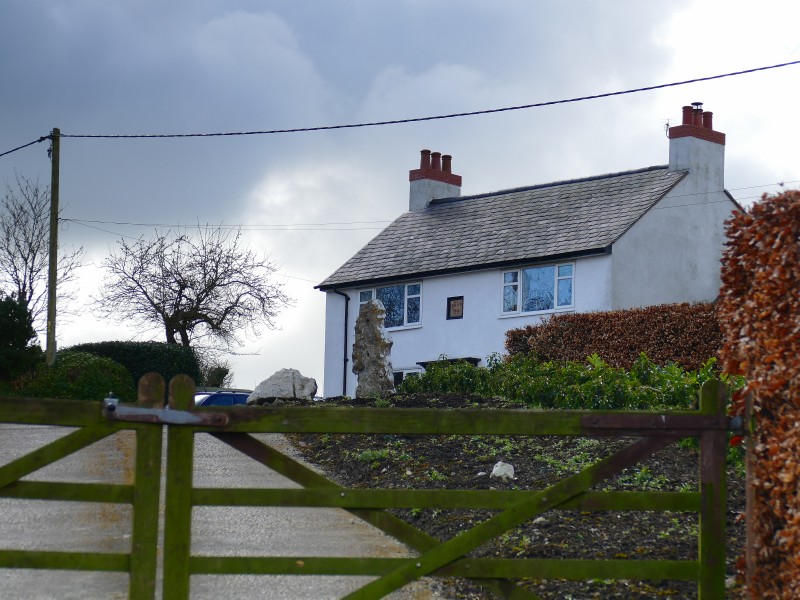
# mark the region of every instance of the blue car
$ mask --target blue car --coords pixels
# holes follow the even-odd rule
[[[195,406],[230,406],[246,404],[250,392],[246,391],[205,391],[195,393]]]

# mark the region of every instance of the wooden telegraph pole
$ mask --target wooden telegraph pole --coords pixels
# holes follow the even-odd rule
[[[60,129],[54,127],[51,134],[51,196],[49,242],[48,298],[47,307],[47,332],[45,356],[47,366],[51,366],[55,363],[56,349],[56,293],[58,257],[57,259],[58,233],[59,196]]]

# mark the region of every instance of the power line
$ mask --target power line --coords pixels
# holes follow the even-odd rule
[[[94,138],[117,139],[218,137],[264,135],[287,133],[300,133],[330,130],[371,127],[430,121],[489,114],[549,106],[585,101],[674,87],[746,74],[800,64],[800,60],[772,65],[686,80],[619,91],[596,94],[566,99],[534,103],[516,106],[422,117],[349,124],[253,131],[233,132],[175,134],[60,134],[66,138]]]
[[[5,156],[30,146],[43,141],[50,138],[52,136],[43,136],[35,140],[2,153],[0,153],[0,157]]]
[[[264,225],[234,226],[172,224],[142,223],[106,221],[76,219],[60,217],[59,220],[63,222],[69,222],[104,231],[100,228],[89,224],[91,223],[126,226],[153,227],[165,227],[179,229],[196,229],[200,230],[221,229],[227,229],[253,232],[260,231],[293,232],[298,231],[316,231],[320,232],[331,231],[356,231],[381,230],[385,226],[361,227],[334,227],[291,225]],[[388,220],[379,222],[386,224],[392,222]]]
[[[769,70],[800,64],[800,60],[783,63],[681,81],[571,98],[516,106],[431,116],[350,124],[281,129],[233,132],[170,134],[60,134],[62,138],[117,139],[187,138],[204,137],[218,137],[264,135],[284,133],[300,133],[318,131],[370,127],[430,121],[497,113],[571,103],[617,96],[680,86]],[[48,135],[0,154],[2,157],[52,137]]]
[[[331,227],[335,225],[389,224],[393,220],[380,220],[312,223],[278,224],[218,225],[202,225],[198,224],[192,225],[177,223],[158,223],[111,221],[59,217],[60,221],[74,223],[109,233],[115,233],[89,224],[149,227],[159,227],[205,229],[238,229],[244,231],[353,231],[384,229],[382,227]],[[782,186],[800,182],[800,180],[790,180],[721,190],[717,192],[732,192],[774,186]],[[708,192],[692,192],[692,193],[673,195],[673,198],[704,195]],[[760,196],[748,196],[740,199],[760,198]],[[696,204],[691,203],[680,206],[692,206]]]
[[[87,219],[71,218],[61,218],[65,221],[71,221],[83,223],[91,223],[121,225],[159,227],[192,228],[197,228],[239,229],[246,230],[263,228],[298,227],[310,227],[340,225],[355,225],[385,223],[391,222],[391,220],[356,221],[340,222],[306,223],[272,224],[213,225],[209,224],[203,225],[198,224],[192,225],[177,223],[151,223],[139,222],[107,221]]]

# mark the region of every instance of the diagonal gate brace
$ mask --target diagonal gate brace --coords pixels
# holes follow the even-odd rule
[[[210,432],[211,435],[280,474],[305,487],[335,488],[341,489],[340,485],[249,435],[241,433],[223,432]],[[427,551],[437,547],[441,543],[437,539],[386,511],[375,509],[345,509],[350,513],[418,551]],[[501,579],[484,579],[476,582],[480,586],[491,590],[501,597],[510,600],[536,600],[538,597],[509,581]]]
[[[525,521],[570,499],[625,468],[634,465],[643,458],[673,443],[678,438],[654,437],[641,439],[586,469],[539,492],[534,499],[521,502],[498,515],[407,562],[401,566],[345,597],[349,600],[369,600],[382,597],[421,577],[429,574],[459,558],[493,538]]]

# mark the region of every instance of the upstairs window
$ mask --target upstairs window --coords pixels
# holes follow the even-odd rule
[[[362,290],[359,295],[360,306],[373,299],[381,300],[386,310],[385,327],[389,328],[420,324],[421,317],[421,283],[410,283],[379,287],[368,290]]]
[[[573,281],[574,263],[539,266],[503,272],[502,312],[505,314],[550,311],[563,308],[569,308],[574,306],[573,292]]]

